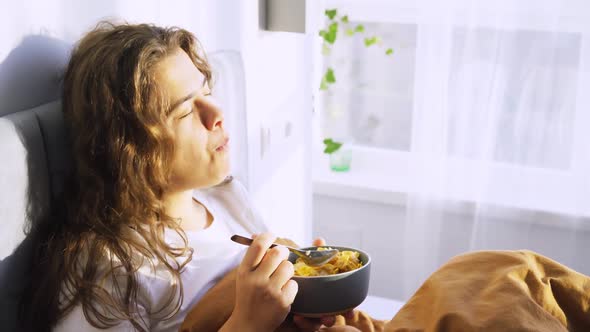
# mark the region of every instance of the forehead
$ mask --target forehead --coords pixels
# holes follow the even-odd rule
[[[186,53],[183,50],[179,49],[167,56],[158,63],[155,68],[155,73],[159,88],[164,90],[165,95],[168,95],[172,102],[177,99],[185,96],[199,89],[203,84],[205,77],[197,68]]]

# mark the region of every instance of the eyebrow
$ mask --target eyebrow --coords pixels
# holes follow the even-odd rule
[[[194,97],[197,93],[197,91],[196,91],[189,93],[189,94],[173,103],[169,109],[167,113],[167,114],[171,114],[175,109],[188,100]]]

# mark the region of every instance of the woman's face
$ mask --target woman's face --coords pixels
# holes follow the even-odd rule
[[[224,129],[222,112],[212,101],[210,88],[204,83],[204,77],[184,51],[180,49],[162,60],[155,69],[156,78],[159,86],[167,97],[171,106],[168,111],[168,123],[172,130],[175,142],[175,153],[172,165],[170,191],[177,191],[208,187],[218,184],[223,181],[229,173],[229,165],[228,136]]]

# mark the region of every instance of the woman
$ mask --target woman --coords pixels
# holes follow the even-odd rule
[[[52,204],[59,208],[33,231],[38,245],[27,292],[22,301],[23,329],[29,331],[91,331],[97,329],[155,331],[177,331],[187,313],[215,283],[237,266],[236,299],[228,319],[222,323],[221,331],[272,331],[284,321],[297,290],[297,284],[291,280],[294,266],[286,260],[288,253],[282,246],[267,250],[275,238],[267,233],[259,235],[244,255],[245,249],[228,241],[231,233],[252,234],[263,232],[265,228],[252,210],[243,187],[236,181],[229,181],[228,136],[224,129],[223,115],[212,99],[211,70],[196,38],[186,30],[145,25],[123,25],[101,24],[76,45],[65,73],[63,91],[63,113],[73,146],[74,166],[61,202]]]

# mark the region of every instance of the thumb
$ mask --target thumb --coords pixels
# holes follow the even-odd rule
[[[313,246],[325,246],[326,244],[325,238],[319,237],[315,239],[314,239],[312,243]]]

